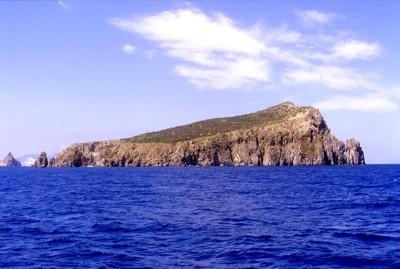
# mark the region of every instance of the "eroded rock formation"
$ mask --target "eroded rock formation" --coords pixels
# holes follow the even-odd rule
[[[345,154],[346,158],[348,164],[352,165],[356,165],[361,163],[364,164],[365,162],[364,157],[364,153],[360,144],[361,143],[353,138],[346,141],[346,150]]]
[[[44,168],[48,166],[49,164],[46,152],[41,152],[41,153],[38,158],[35,162],[33,166],[39,168]]]

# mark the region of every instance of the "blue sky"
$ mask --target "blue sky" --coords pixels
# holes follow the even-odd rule
[[[12,151],[15,156],[44,151],[57,153],[70,143],[128,137],[147,131],[156,130],[207,118],[241,114],[256,111],[287,100],[303,105],[314,105],[320,109],[333,133],[342,140],[355,136],[362,142],[368,163],[400,162],[400,79],[398,75],[400,68],[400,35],[398,14],[400,2],[393,1],[242,1],[67,1],[0,1],[0,156]]]

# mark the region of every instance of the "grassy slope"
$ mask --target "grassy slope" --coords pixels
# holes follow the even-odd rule
[[[213,135],[219,133],[223,133],[241,129],[248,129],[255,126],[270,124],[281,121],[303,109],[300,107],[295,107],[290,103],[285,103],[260,111],[253,113],[238,116],[212,119],[205,120],[181,126],[166,129],[160,131],[147,133],[122,140],[137,143],[172,143],[202,137]]]

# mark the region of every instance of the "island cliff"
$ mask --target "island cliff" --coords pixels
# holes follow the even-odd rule
[[[312,107],[300,107],[288,102],[254,113],[233,117],[212,119],[141,135],[130,138],[118,140],[75,144],[70,146],[59,154],[52,165],[59,167],[101,166],[120,167],[131,166],[135,167],[146,166],[235,166],[318,165],[337,165],[348,164],[353,165],[364,164],[364,154],[359,142],[354,139],[349,139],[345,144],[332,135],[325,121],[318,110]]]

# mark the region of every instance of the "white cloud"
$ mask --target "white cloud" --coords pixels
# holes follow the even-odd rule
[[[343,90],[343,91],[356,89],[361,90],[374,90],[378,87],[370,75],[357,72],[350,68],[345,68],[333,65],[321,65],[319,66],[313,66],[306,68],[296,69],[290,70],[283,74],[282,79],[283,83],[291,85],[304,84],[315,84],[336,90]]]
[[[266,40],[266,42],[271,43],[279,42],[288,43],[295,43],[302,42],[303,36],[303,34],[297,31],[290,30],[287,26],[285,26],[275,29],[271,29],[269,28],[265,31],[269,33],[267,35],[263,35]]]
[[[347,62],[355,60],[369,60],[378,56],[379,56],[382,50],[380,44],[367,42],[365,41],[351,39],[343,41],[336,42],[328,53],[324,53],[317,50],[314,50],[305,54],[305,58],[313,60],[317,60],[322,61],[328,63]]]
[[[109,22],[120,29],[137,34],[157,45],[160,49],[149,48],[142,53],[150,59],[159,53],[174,59],[174,72],[199,88],[211,90],[225,90],[260,86],[264,88],[267,83],[275,88],[294,89],[301,85],[324,91],[324,95],[331,93],[333,97],[317,104],[326,109],[343,109],[385,112],[395,110],[400,99],[395,96],[394,91],[384,91],[377,74],[371,73],[364,67],[358,65],[358,70],[351,64],[356,60],[366,61],[380,55],[382,48],[378,42],[371,42],[359,39],[350,31],[335,31],[331,28],[320,27],[307,29],[307,31],[295,31],[286,25],[278,27],[266,28],[259,23],[249,27],[243,27],[222,13],[207,14],[189,5],[187,8],[167,11],[139,17],[123,18],[113,18]],[[340,15],[314,10],[304,10],[295,13],[305,26],[323,26],[331,23]],[[335,96],[338,90],[354,96]],[[124,47],[124,52],[133,53],[134,48]],[[362,96],[355,97],[356,92]]]
[[[61,8],[65,10],[69,10],[70,8],[68,4],[64,1],[63,0],[59,0],[58,2],[57,0],[57,3]]]
[[[125,30],[141,34],[151,40],[158,41],[164,48],[210,52],[223,52],[242,53],[254,56],[259,55],[264,48],[264,44],[253,37],[245,30],[239,28],[234,25],[233,21],[222,14],[218,14],[213,18],[207,16],[198,9],[181,9],[173,11],[167,11],[151,16],[135,19],[112,19],[111,23]]]
[[[169,56],[193,65],[179,64],[174,68],[177,74],[186,77],[197,86],[219,89],[244,87],[254,83],[268,81],[269,76],[266,61],[262,55],[265,50],[265,44],[255,37],[251,30],[239,27],[229,18],[219,13],[211,17],[196,9],[180,9],[173,11],[166,11],[150,16],[139,18],[121,19],[115,18],[111,20],[112,24],[124,30],[140,34],[146,38],[154,41],[164,48]],[[211,76],[216,76],[216,80],[229,80],[224,82],[218,81],[211,83]],[[255,73],[249,75],[249,70]],[[231,76],[234,71],[236,76]]]
[[[361,97],[338,96],[319,102],[314,105],[322,110],[348,110],[366,112],[377,112],[384,113],[396,111],[398,110],[399,106],[395,103],[381,96],[372,94]]]
[[[220,90],[234,88],[239,88],[248,86],[258,82],[267,82],[271,78],[267,75],[269,72],[265,61],[261,60],[256,60],[244,57],[245,58],[237,59],[233,62],[228,61],[220,65],[216,68],[208,68],[190,67],[185,65],[176,67],[175,70],[180,76],[186,77],[194,84],[201,88],[208,89],[213,89]]]
[[[303,23],[305,26],[326,25],[332,22],[337,16],[336,14],[332,13],[323,12],[316,10],[305,10],[301,11],[297,11],[296,14]]]
[[[270,47],[266,49],[265,54],[271,58],[277,61],[281,62],[285,64],[288,64],[300,66],[309,66],[310,64],[301,54],[296,52],[297,51],[293,51],[286,49],[282,49],[278,47]]]
[[[302,38],[302,34],[298,32],[292,31],[287,31],[289,32],[284,32],[279,35],[276,36],[276,40],[283,42],[289,43],[293,43],[300,42]]]
[[[379,55],[381,51],[381,46],[376,43],[370,43],[357,40],[350,40],[345,42],[341,42],[335,45],[333,49],[333,56],[337,58],[342,58],[348,60],[359,59],[363,60],[367,60],[374,57]]]
[[[134,53],[136,49],[135,46],[134,46],[130,44],[125,44],[122,48],[122,49],[126,54],[130,54]]]

